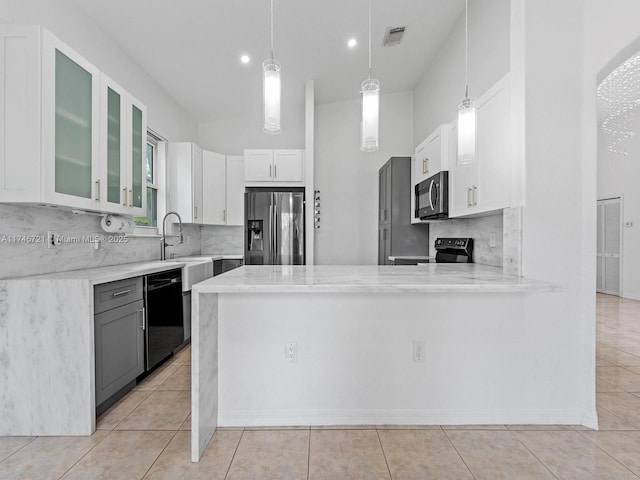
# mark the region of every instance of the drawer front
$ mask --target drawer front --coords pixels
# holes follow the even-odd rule
[[[95,315],[132,302],[143,299],[143,283],[142,276],[108,283],[95,286],[94,291],[94,309]]]

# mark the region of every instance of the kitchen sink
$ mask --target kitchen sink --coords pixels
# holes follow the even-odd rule
[[[182,268],[182,290],[185,292],[191,291],[193,285],[209,278],[213,277],[213,264],[211,259],[194,257],[180,257],[178,258],[165,260],[168,262],[173,262],[186,263]]]

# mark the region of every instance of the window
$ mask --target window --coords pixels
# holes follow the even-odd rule
[[[157,232],[159,201],[164,191],[164,183],[160,171],[160,166],[161,160],[164,156],[161,150],[165,145],[162,139],[149,130],[147,136],[146,161],[146,178],[147,200],[147,216],[143,218],[133,218],[136,225],[144,229],[138,233],[150,233],[148,230],[152,228]]]

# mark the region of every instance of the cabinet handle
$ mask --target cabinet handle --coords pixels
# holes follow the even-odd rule
[[[468,187],[467,190],[467,206],[470,207],[472,206],[472,203],[473,191],[471,187]]]
[[[269,168],[269,176],[271,179],[272,175],[272,165],[270,165]]]
[[[118,292],[112,294],[113,297],[117,297],[131,292],[131,289],[127,289],[129,290],[126,290]]]
[[[141,315],[142,320],[140,328],[143,330],[146,330],[146,318],[145,309],[144,307],[138,310],[138,311]]]
[[[226,210],[227,209],[223,210],[223,219],[226,223],[227,219],[227,214]]]
[[[133,191],[131,188],[129,191],[129,207],[133,207]]]
[[[428,159],[426,158],[424,159],[423,160],[423,165],[422,172],[423,174],[427,174],[428,172]]]
[[[197,219],[198,218],[197,207],[196,205],[194,208],[194,219]]]
[[[277,178],[277,165],[274,165],[274,178]]]
[[[95,188],[96,194],[95,199],[96,201],[100,201],[100,180],[97,180],[95,183]]]
[[[123,188],[123,206],[125,206],[126,208],[127,202],[127,187]]]
[[[476,206],[477,204],[477,186],[474,185],[473,188],[473,196],[472,194],[473,200],[473,206]]]

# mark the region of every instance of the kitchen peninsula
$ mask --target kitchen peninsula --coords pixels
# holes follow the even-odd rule
[[[557,424],[580,423],[580,411],[545,404],[544,391],[537,382],[545,382],[547,365],[535,361],[539,346],[530,334],[536,327],[526,315],[528,302],[546,303],[545,299],[561,290],[557,285],[503,274],[501,269],[474,264],[432,264],[421,266],[259,266],[243,267],[193,286],[192,377],[192,461],[199,461],[217,426],[400,424],[489,424],[522,423]]]

